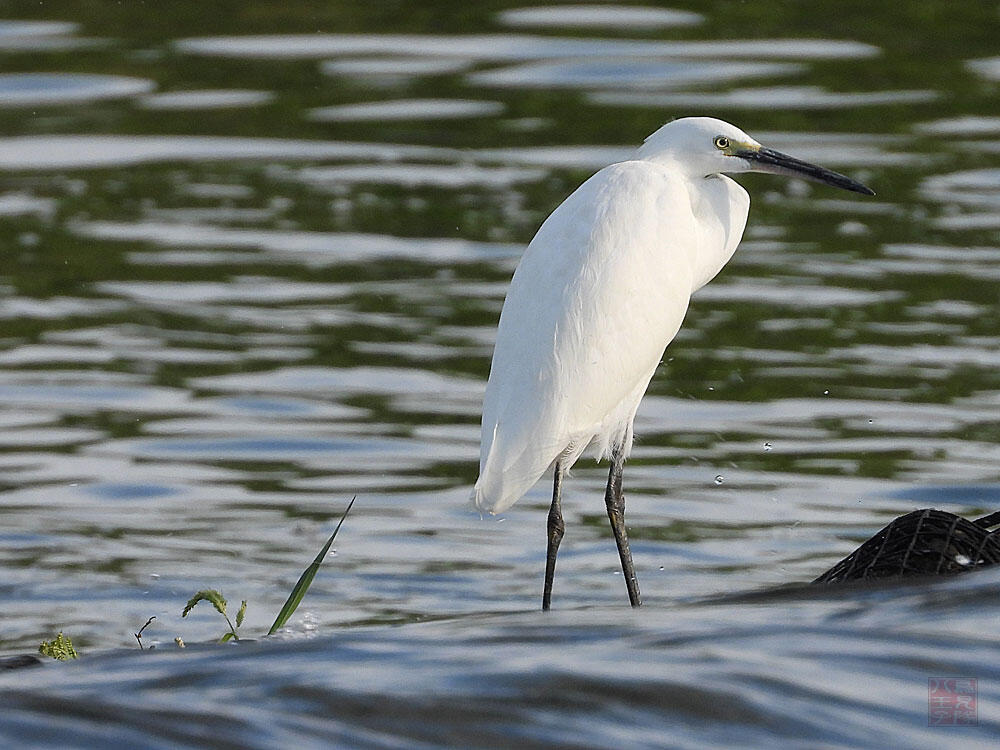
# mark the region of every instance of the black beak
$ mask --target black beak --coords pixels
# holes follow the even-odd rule
[[[756,150],[748,149],[739,151],[735,155],[750,162],[754,171],[797,176],[823,183],[839,188],[866,195],[875,195],[874,191],[862,184],[844,175],[798,159],[768,148],[762,147]]]

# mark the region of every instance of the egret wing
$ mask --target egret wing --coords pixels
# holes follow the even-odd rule
[[[665,348],[680,326],[692,292],[699,238],[687,181],[658,165],[634,160],[611,166],[595,174],[550,215],[526,250],[515,273],[502,311],[483,411],[480,477],[474,495],[479,508],[496,512],[512,505],[561,454],[576,457],[595,437],[606,445],[629,422]]]

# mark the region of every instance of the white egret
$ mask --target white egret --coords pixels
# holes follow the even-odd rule
[[[694,117],[669,122],[647,138],[632,160],[607,166],[587,180],[547,217],[519,261],[502,309],[482,415],[480,473],[472,496],[479,510],[497,514],[514,504],[551,467],[555,476],[547,526],[547,555],[542,607],[549,609],[557,551],[565,530],[561,510],[561,487],[564,474],[591,444],[598,459],[611,458],[605,501],[632,607],[641,603],[624,521],[623,466],[632,446],[634,415],[666,348],[679,330],[692,294],[714,277],[733,256],[744,230],[750,202],[747,192],[725,174],[755,171],[799,176],[870,196],[871,189],[843,175],[766,148],[735,126],[714,118]]]

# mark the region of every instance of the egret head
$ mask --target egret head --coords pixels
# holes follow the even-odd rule
[[[873,190],[846,176],[765,147],[735,126],[715,118],[703,117],[691,117],[675,120],[663,126],[648,137],[638,152],[639,159],[669,160],[692,178],[703,177],[722,173],[765,172],[805,178],[866,195],[875,195]]]

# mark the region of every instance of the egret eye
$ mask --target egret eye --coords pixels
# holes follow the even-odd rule
[[[718,149],[723,150],[730,148],[730,141],[727,137],[719,135],[714,138],[714,144]]]

